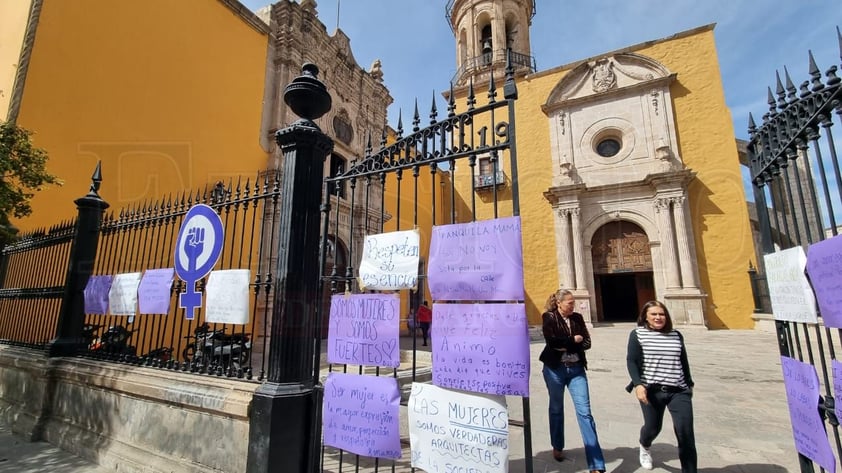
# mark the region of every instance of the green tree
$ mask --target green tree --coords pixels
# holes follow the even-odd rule
[[[31,214],[30,199],[44,186],[50,184],[63,184],[57,177],[47,172],[46,167],[48,156],[46,151],[33,145],[31,141],[31,132],[12,123],[6,122],[0,122],[0,247],[13,240],[17,231],[10,223],[10,217],[20,218]]]

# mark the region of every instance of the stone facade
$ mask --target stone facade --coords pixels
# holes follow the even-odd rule
[[[676,76],[655,60],[633,53],[621,53],[584,62],[567,74],[552,91],[543,109],[548,118],[552,143],[553,186],[544,193],[554,210],[560,286],[574,289],[585,319],[599,320],[590,308],[598,307],[602,319],[621,318],[602,293],[614,287],[611,275],[633,273],[636,298],[658,296],[670,304],[676,323],[703,324],[703,295],[699,287],[692,227],[688,225],[687,186],[696,174],[685,166],[676,150],[676,130],[669,86]],[[626,233],[606,236],[600,233],[608,223],[620,221],[632,222],[642,229],[648,264],[631,264],[629,246],[642,245]],[[594,265],[600,243],[616,256],[609,265]],[[654,284],[655,292],[644,290]]]

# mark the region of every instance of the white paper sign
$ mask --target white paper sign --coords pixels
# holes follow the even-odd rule
[[[765,268],[773,314],[776,320],[810,323],[817,323],[817,318],[816,304],[812,289],[804,273],[807,261],[806,256],[802,247],[797,246],[764,256]]]
[[[137,307],[137,291],[141,278],[141,272],[134,273],[125,273],[115,275],[109,293],[109,310],[112,315],[135,316]]]
[[[506,473],[508,469],[508,412],[504,396],[476,394],[441,388],[430,384],[413,383],[408,405],[408,417],[411,453],[411,466],[432,473],[463,472],[494,473]]]
[[[210,323],[248,324],[249,316],[249,295],[250,269],[236,269],[234,270],[227,270],[211,271],[206,288],[206,303],[205,320]]]
[[[359,283],[362,290],[390,290],[413,289],[417,288],[420,247],[420,238],[418,230],[410,230],[365,236],[364,247],[359,272]]]

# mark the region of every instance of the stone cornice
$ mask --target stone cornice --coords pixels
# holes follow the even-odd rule
[[[270,27],[263,20],[237,0],[217,0],[228,8],[258,32],[267,35],[270,33]]]

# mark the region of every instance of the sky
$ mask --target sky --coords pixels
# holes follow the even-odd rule
[[[836,27],[842,27],[842,2],[835,0],[536,0],[536,12],[530,31],[532,53],[541,71],[643,42],[668,37],[678,32],[713,23],[726,102],[731,111],[736,138],[747,139],[748,112],[752,112],[757,122],[768,108],[766,86],[775,87],[775,71],[787,67],[796,85],[808,78],[808,50],[812,50],[821,72],[841,62]],[[389,108],[389,123],[395,127],[399,108],[406,115],[412,111],[417,97],[422,115],[429,110],[433,96],[437,97],[439,111],[447,109],[439,92],[447,89],[456,68],[455,39],[445,17],[445,0],[317,0],[319,17],[331,35],[338,27],[350,37],[352,51],[357,63],[367,69],[376,58],[381,60],[385,83],[395,101]],[[266,0],[240,0],[254,11],[272,2]]]

